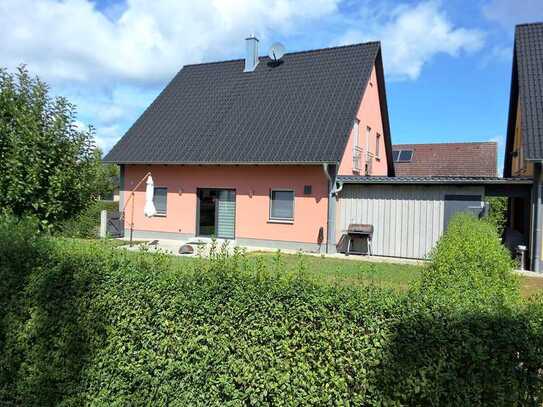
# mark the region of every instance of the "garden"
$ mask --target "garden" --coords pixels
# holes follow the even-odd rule
[[[0,301],[3,312],[0,322],[0,403],[10,405],[71,405],[92,404],[147,405],[313,405],[336,404],[373,405],[540,405],[543,400],[543,305],[542,295],[522,296],[520,278],[512,273],[513,263],[498,239],[494,226],[485,221],[462,215],[455,219],[439,243],[428,266],[417,268],[411,279],[378,278],[392,273],[389,265],[350,262],[358,269],[338,271],[335,280],[325,280],[319,266],[324,259],[281,255],[250,255],[237,248],[232,254],[215,246],[209,258],[182,259],[159,253],[127,252],[105,242],[56,237],[38,232],[35,221],[3,217],[0,226]],[[351,285],[358,274],[366,277]]]
[[[99,200],[111,192],[115,168],[104,166],[94,142],[94,129],[77,126],[75,107],[62,97],[50,98],[48,85],[31,76],[23,65],[15,75],[0,68],[0,310],[0,405],[48,406],[111,405],[378,405],[542,405],[543,399],[543,299],[541,281],[513,274],[514,264],[499,238],[500,216],[480,220],[463,214],[453,220],[425,266],[415,266],[349,261],[297,255],[247,253],[243,250],[212,246],[208,257],[182,258],[159,253],[126,251],[110,240],[95,240],[99,211],[115,205]]]

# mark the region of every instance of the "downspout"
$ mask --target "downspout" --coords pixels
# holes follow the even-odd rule
[[[338,191],[336,187],[336,177],[337,165],[332,165],[328,163],[323,163],[323,170],[325,174],[328,181],[328,197],[327,220],[327,230],[326,249],[326,253],[335,253],[335,231],[336,205],[335,196]]]
[[[332,188],[330,192],[333,196],[337,196],[341,191],[343,188],[343,182],[337,182],[339,181],[334,182],[331,177],[329,173],[328,166],[330,165],[327,163],[323,163],[323,168],[330,185],[332,185]]]
[[[340,186],[338,187],[337,185],[334,190],[334,195],[336,196],[342,191],[344,183],[340,181],[336,181],[336,184]]]
[[[332,184],[332,180],[328,169],[329,163],[323,163],[323,169],[326,176],[330,184],[331,182]]]
[[[534,245],[534,258],[533,271],[537,273],[541,273],[541,248],[542,228],[541,209],[542,201],[541,197],[542,189],[542,162],[534,163],[534,183],[533,188],[535,189],[534,194],[536,199],[534,203],[535,207],[535,226],[534,224],[535,232],[533,237]]]

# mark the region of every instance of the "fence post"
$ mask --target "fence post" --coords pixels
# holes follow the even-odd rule
[[[100,224],[100,228],[99,237],[102,238],[106,238],[107,236],[107,210],[102,210],[101,213]]]

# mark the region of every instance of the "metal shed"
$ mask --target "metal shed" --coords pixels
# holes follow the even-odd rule
[[[508,180],[500,178],[444,177],[375,177],[339,176],[338,180],[341,189],[338,195],[337,218],[338,250],[342,251],[342,237],[351,223],[371,224],[374,228],[372,251],[374,255],[383,256],[422,259],[426,258],[444,231],[450,218],[458,212],[468,211],[477,215],[482,214],[487,190],[495,190],[498,185],[509,185]],[[517,179],[514,183],[520,183]]]

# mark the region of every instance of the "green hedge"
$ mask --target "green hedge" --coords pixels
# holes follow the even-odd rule
[[[540,405],[543,400],[541,373],[543,366],[543,315],[541,304],[520,305],[463,312],[437,304],[428,307],[428,298],[413,294],[403,295],[373,287],[354,289],[316,286],[305,280],[306,267],[301,263],[297,273],[285,274],[280,259],[269,269],[261,259],[254,261],[238,251],[231,257],[220,251],[209,261],[177,262],[161,254],[131,253],[96,242],[85,243],[36,236],[32,224],[5,219],[0,224],[0,370],[0,404],[27,405],[320,405],[340,404],[363,405]]]
[[[421,275],[418,291],[421,295],[439,297],[441,302],[454,306],[496,309],[508,305],[512,305],[520,301],[520,289],[519,278],[511,272],[515,265],[511,258],[509,251],[502,245],[495,225],[484,220],[480,220],[469,214],[459,214],[453,218],[444,234],[437,244],[431,255],[431,264],[426,267]],[[436,297],[432,301],[439,301]]]

